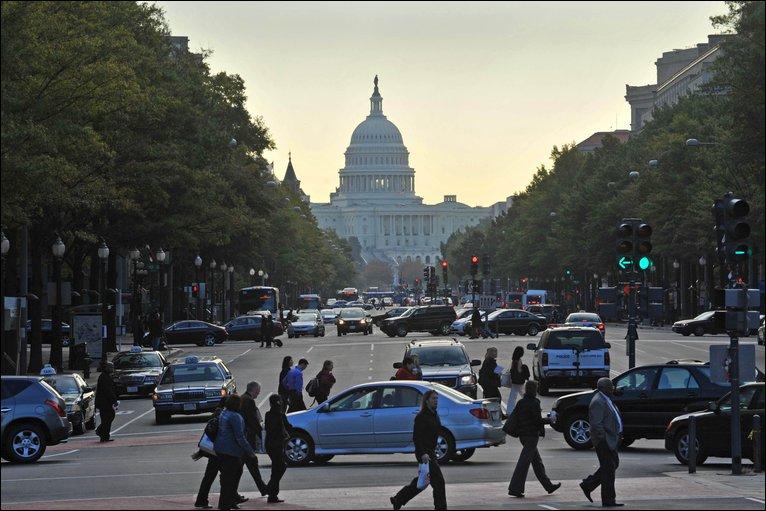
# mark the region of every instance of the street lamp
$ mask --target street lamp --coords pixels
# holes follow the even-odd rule
[[[276,182],[276,181],[270,180],[265,183],[266,188],[274,189],[278,186]]]
[[[261,285],[263,285],[265,284],[265,280],[264,275],[265,277],[265,272],[262,270],[258,270],[258,275],[261,279]]]
[[[653,159],[648,162],[648,165],[653,168],[658,168],[660,164],[659,160],[657,159]]]
[[[217,263],[213,258],[209,264],[210,270],[210,287],[209,294],[210,292],[211,310],[211,316],[215,321],[216,315],[215,310],[216,296],[214,287],[215,283],[215,277],[216,273]]]
[[[134,346],[140,346],[142,341],[142,336],[141,325],[139,320],[140,316],[140,312],[141,302],[139,298],[138,271],[139,260],[141,255],[139,249],[135,247],[129,251],[128,255],[133,264],[132,279],[132,293],[130,308],[130,315],[132,320],[133,342]]]
[[[203,262],[203,261],[200,255],[197,255],[194,260],[195,270],[195,280],[199,290],[196,298],[195,309],[195,319],[200,320],[200,302],[201,286],[199,286],[200,282],[200,272]]]
[[[234,266],[230,264],[228,268],[229,278],[229,301],[228,299],[229,305],[228,312],[230,318],[233,314],[234,302],[233,295],[234,297]]]
[[[555,218],[557,215],[558,214],[554,211],[551,211],[549,214],[549,215],[551,218]]]
[[[636,179],[639,178],[640,174],[639,172],[634,170],[634,171],[629,172],[628,176],[632,179]]]
[[[104,328],[105,322],[109,311],[106,296],[106,279],[107,263],[110,251],[110,250],[105,241],[102,240],[102,242],[97,251],[97,254],[101,262],[100,269],[101,267],[100,284],[101,314],[102,318],[102,325],[101,364],[101,371],[105,368],[107,361],[107,348],[106,344],[107,336],[105,335]]]
[[[51,332],[52,336],[50,356],[49,363],[59,371],[63,369],[62,364],[62,355],[61,332],[62,328],[61,315],[61,272],[62,260],[67,248],[59,236],[51,246],[52,253],[54,257],[54,267],[55,297],[54,306],[52,312],[52,328]]]
[[[164,297],[166,284],[165,283],[164,264],[168,254],[160,247],[155,253],[155,258],[159,264],[158,272],[159,286],[159,312],[161,321],[164,323]]]
[[[254,277],[256,273],[255,269],[250,267],[249,274],[251,278],[250,281],[251,281],[251,285],[254,285]]]

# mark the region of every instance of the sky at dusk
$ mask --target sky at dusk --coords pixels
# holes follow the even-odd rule
[[[327,202],[338,183],[338,172],[353,129],[368,115],[373,76],[379,74],[384,114],[401,130],[416,177],[416,192],[428,203],[440,202],[445,194],[456,194],[462,203],[487,206],[525,188],[539,165],[549,165],[552,146],[580,142],[594,132],[630,127],[629,107],[624,98],[625,86],[655,83],[655,61],[664,51],[693,46],[715,32],[708,17],[726,12],[724,2],[446,2],[436,3],[362,2],[358,3],[312,2],[155,2],[164,8],[172,34],[189,36],[191,51],[212,50],[208,62],[212,70],[241,75],[246,82],[250,115],[262,117],[278,147],[264,156],[275,163],[276,175],[282,179],[290,150],[295,170],[312,202]]]

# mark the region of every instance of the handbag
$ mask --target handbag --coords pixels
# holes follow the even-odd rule
[[[511,386],[511,376],[510,369],[501,374],[501,386],[503,387],[510,388]]]
[[[518,435],[516,432],[517,428],[516,407],[509,417],[505,422],[502,429],[506,434],[517,439]]]
[[[217,455],[214,448],[214,443],[206,433],[203,433],[202,437],[198,443],[198,448],[203,452],[213,456]]]
[[[417,489],[422,490],[426,488],[430,483],[430,463],[419,463],[418,474]]]
[[[205,427],[204,433],[207,437],[213,441],[216,439],[219,428],[219,419],[216,415],[208,421]]]

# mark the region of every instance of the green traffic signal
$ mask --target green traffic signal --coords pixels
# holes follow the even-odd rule
[[[653,262],[649,257],[645,256],[644,256],[639,259],[639,268],[642,270],[646,270],[653,266]]]

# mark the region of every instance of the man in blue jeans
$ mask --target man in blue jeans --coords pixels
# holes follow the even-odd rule
[[[300,359],[298,364],[289,371],[285,377],[284,385],[289,394],[289,407],[287,413],[305,410],[307,408],[303,399],[303,372],[310,363],[305,359]]]

